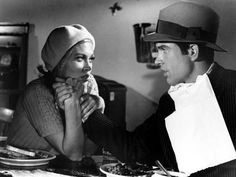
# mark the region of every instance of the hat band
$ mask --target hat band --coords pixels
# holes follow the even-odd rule
[[[160,34],[164,34],[172,36],[178,38],[182,39],[191,40],[205,41],[215,43],[216,41],[216,37],[217,35],[213,33],[210,33],[201,29],[201,27],[185,27],[178,24],[166,21],[160,20],[158,20],[157,25],[156,32]]]

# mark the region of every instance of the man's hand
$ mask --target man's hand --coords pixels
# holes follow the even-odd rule
[[[97,96],[88,94],[85,94],[81,96],[80,101],[82,112],[81,111],[82,115],[82,121],[85,121],[89,116],[90,115],[92,114],[94,110],[98,109],[98,103]]]

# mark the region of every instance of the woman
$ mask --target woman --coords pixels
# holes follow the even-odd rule
[[[14,119],[11,125],[11,130],[8,137],[8,143],[14,146],[25,148],[29,148],[46,150],[57,154],[61,154],[74,161],[80,161],[84,155],[92,154],[95,149],[95,145],[85,137],[82,127],[81,116],[84,120],[96,109],[104,110],[104,101],[98,94],[98,90],[96,82],[91,73],[92,67],[92,62],[94,58],[95,41],[92,35],[88,32],[86,28],[81,25],[74,25],[62,26],[53,30],[48,37],[41,53],[42,58],[45,64],[47,71],[43,76],[29,83],[26,88],[23,94],[20,98],[14,114]],[[60,93],[60,89],[64,86],[71,91],[69,95],[64,95],[64,99],[68,97],[61,105],[60,101],[56,101],[54,89]],[[52,86],[56,79],[60,87],[56,85]],[[77,99],[81,97],[83,99]]]

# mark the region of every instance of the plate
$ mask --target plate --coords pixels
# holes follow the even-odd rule
[[[7,165],[14,166],[25,166],[25,167],[45,165],[49,163],[49,161],[55,159],[56,157],[55,155],[46,151],[40,150],[35,150],[33,151],[37,154],[41,154],[43,156],[42,158],[28,159],[22,159],[4,157],[0,156],[0,163]],[[0,151],[1,153],[5,153],[7,151]]]

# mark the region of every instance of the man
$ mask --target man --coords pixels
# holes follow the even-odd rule
[[[129,132],[117,126],[106,118],[106,116],[96,111],[92,114],[84,124],[84,129],[88,136],[96,143],[102,146],[123,162],[138,162],[150,164],[154,164],[154,160],[159,160],[165,167],[184,172],[194,177],[199,176],[210,176],[231,177],[236,176],[236,155],[235,151],[236,143],[236,108],[236,72],[225,69],[214,62],[214,51],[225,52],[216,43],[219,19],[217,14],[210,8],[198,4],[187,2],[178,2],[167,7],[160,11],[156,32],[145,37],[146,41],[154,42],[158,52],[157,57],[155,62],[160,64],[166,78],[171,87],[160,99],[157,111],[141,125],[136,128],[133,132]]]

